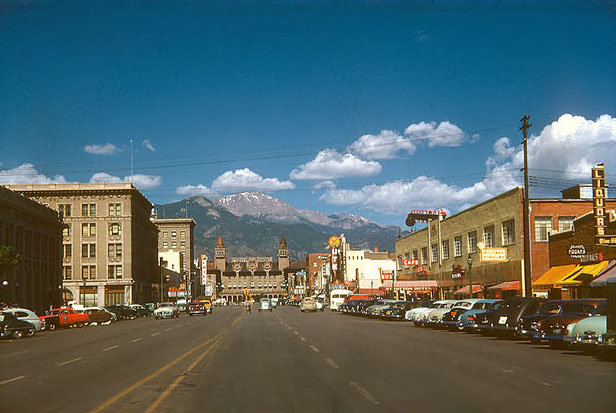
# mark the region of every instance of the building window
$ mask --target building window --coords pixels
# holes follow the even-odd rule
[[[422,264],[426,264],[428,260],[427,257],[427,247],[423,247],[421,250],[421,262]]]
[[[61,218],[66,217],[71,217],[72,215],[72,208],[70,204],[61,204],[59,205],[58,206],[58,210]]]
[[[70,226],[68,227],[63,228],[63,237],[70,237],[71,235],[71,228]]]
[[[559,232],[563,232],[573,230],[573,222],[575,218],[574,216],[559,216],[558,219],[558,230]]]
[[[117,243],[113,244],[108,244],[108,257],[111,258],[121,258],[122,256],[122,244],[120,243]]]
[[[171,237],[174,238],[178,237],[177,236],[177,232],[176,231],[172,231],[171,233]]]
[[[109,265],[108,268],[108,278],[111,279],[121,279],[122,277],[122,266],[120,265]]]
[[[96,279],[96,266],[94,265],[83,265],[82,268],[82,279]]]
[[[413,250],[413,251],[412,255],[414,260],[418,260],[418,250]]]
[[[398,255],[397,258],[398,269],[401,269],[402,267],[402,256],[400,255]]]
[[[110,236],[117,235],[121,235],[121,225],[117,223],[114,223],[109,225],[109,234]]]
[[[180,237],[184,238],[186,236],[186,232],[185,231],[181,231],[180,233]]]
[[[483,230],[483,241],[485,245],[486,248],[493,248],[494,246],[494,225],[486,227]]]
[[[462,237],[460,236],[454,238],[454,257],[458,257],[462,256]]]
[[[514,225],[514,220],[507,220],[509,221],[504,221],[502,224],[502,228],[503,246],[514,244],[515,240]]]
[[[172,241],[171,246],[172,250],[173,249],[177,248],[177,243],[176,241]]]
[[[180,241],[180,247],[182,248],[186,248],[186,242],[184,241]]]
[[[63,244],[64,250],[64,258],[71,258],[72,256],[72,244]]]
[[[167,241],[163,241],[163,248],[166,249],[168,248],[168,243]]]
[[[95,217],[96,215],[96,204],[82,204],[82,216],[88,216]]]
[[[407,260],[411,259],[410,258],[410,253],[408,252],[407,251],[404,255],[404,259]]]
[[[68,266],[64,266],[63,269],[63,278],[66,280],[71,280],[72,278],[72,267]]]
[[[168,237],[168,233],[169,232],[165,231],[163,233],[163,238],[167,238]]]
[[[117,217],[121,216],[121,204],[117,204],[113,203],[115,204],[109,204],[108,207],[108,215],[111,216],[117,216]]]
[[[552,229],[552,217],[546,216],[548,217],[535,217],[535,242],[548,242],[549,235]]]
[[[472,231],[470,232],[469,232],[467,237],[468,239],[468,251],[469,253],[473,253],[477,252],[477,231]]]
[[[96,256],[96,244],[88,244],[84,243],[83,245],[82,243],[82,257],[85,258],[95,258]]]
[[[431,261],[433,262],[437,262],[438,260],[438,248],[437,244],[432,244],[431,249],[432,256],[431,257]]]
[[[448,240],[444,240],[443,242],[442,240],[442,256],[443,260],[445,260],[449,259],[449,242]]]

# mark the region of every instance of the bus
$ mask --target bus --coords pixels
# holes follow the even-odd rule
[[[330,307],[331,311],[337,311],[339,306],[344,302],[348,295],[352,294],[353,292],[349,290],[343,289],[334,289],[330,291]]]

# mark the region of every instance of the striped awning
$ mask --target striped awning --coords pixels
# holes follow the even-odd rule
[[[574,264],[569,265],[555,266],[550,268],[548,271],[541,276],[533,283],[533,287],[550,288],[554,287],[556,283],[563,280],[569,276],[575,271],[576,271],[578,266]]]
[[[488,286],[488,290],[492,290],[513,291],[520,291],[520,281],[508,281],[489,287]]]
[[[616,283],[616,260],[612,260],[608,265],[602,272],[597,275],[597,276],[590,284],[591,287],[600,287]]]
[[[469,286],[464,286],[466,287],[460,288],[461,289],[455,291],[454,294],[469,294]],[[473,294],[478,293],[482,291],[482,286],[478,284],[473,284]]]
[[[596,277],[608,266],[609,262],[607,261],[603,261],[596,264],[584,265],[580,265],[571,273],[565,278],[560,281],[555,283],[555,287],[576,287],[581,285],[590,281]]]

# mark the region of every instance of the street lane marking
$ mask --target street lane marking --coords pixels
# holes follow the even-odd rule
[[[359,394],[367,400],[375,405],[379,405],[380,403],[378,400],[374,399],[370,393],[356,382],[350,382],[349,384],[357,390]]]
[[[184,324],[184,325],[188,326],[190,323],[188,322]]]
[[[168,328],[164,331],[171,331],[172,329],[173,328]]]
[[[288,326],[288,329],[291,330],[293,328],[290,326]]]
[[[11,379],[3,380],[5,381],[0,382],[0,385],[8,384],[9,383],[20,380],[28,376],[23,375],[25,376],[18,376]]]
[[[335,361],[329,358],[325,358],[325,362],[331,367],[335,369],[339,369],[339,367]]]
[[[78,361],[83,359],[82,357],[78,357],[78,358],[73,359],[57,364],[57,366],[62,366]]]
[[[119,345],[115,345],[101,350],[103,352],[105,352],[119,347]]]
[[[313,351],[317,352],[321,351],[319,349],[312,345],[309,345],[309,346]]]
[[[91,410],[90,413],[98,413],[103,411],[132,392],[158,376],[194,353],[206,347],[224,333],[228,331],[232,327],[243,317],[240,315],[224,330],[216,336],[205,341],[189,350],[172,361],[130,386]]]
[[[305,338],[300,336],[300,340],[304,342],[306,342],[306,339]]]
[[[156,333],[152,333],[151,336],[155,336],[160,334],[160,332],[154,332]]]
[[[136,339],[130,341],[132,342],[137,342],[143,340],[143,338],[138,338]]]
[[[295,335],[299,335],[299,333],[298,332],[294,330],[293,332]]]

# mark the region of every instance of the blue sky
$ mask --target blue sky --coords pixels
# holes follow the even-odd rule
[[[616,9],[607,2],[471,2],[360,1],[323,2],[261,1],[0,1],[0,183],[117,181],[130,178],[129,139],[134,139],[134,182],[153,202],[167,202],[198,193],[210,197],[247,190],[263,190],[302,209],[361,214],[378,222],[401,224],[409,209],[444,207],[454,212],[520,184],[519,119],[525,113],[531,114],[531,175],[538,177],[532,195],[557,197],[559,189],[579,181],[588,182],[590,165],[605,161],[609,178],[616,179]]]

